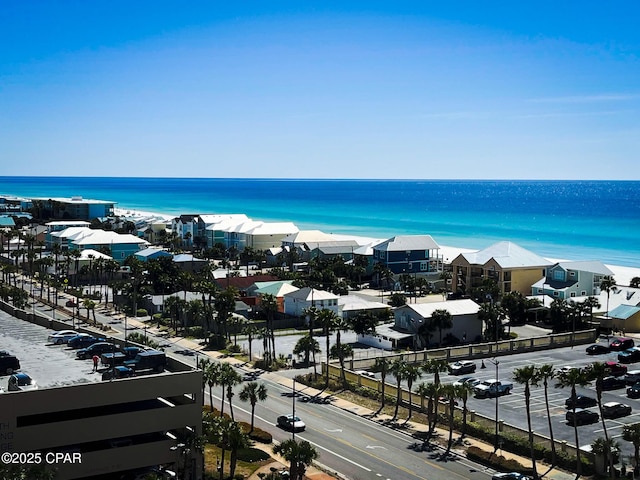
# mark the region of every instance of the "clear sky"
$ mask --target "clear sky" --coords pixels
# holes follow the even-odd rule
[[[387,1],[235,1],[217,2],[148,0],[44,1],[0,0],[0,175],[204,177],[546,179],[640,179],[640,2],[633,1]]]

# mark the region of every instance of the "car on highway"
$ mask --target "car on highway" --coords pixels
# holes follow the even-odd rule
[[[585,408],[592,407],[597,405],[597,401],[595,398],[584,395],[576,395],[575,397],[571,396],[565,400],[565,404],[566,408],[574,408],[574,406],[577,408]]]
[[[357,370],[353,372],[358,375],[363,376],[370,378],[375,379],[376,377],[375,373],[369,371],[363,370]]]
[[[75,349],[82,348],[86,348],[94,343],[101,342],[105,342],[107,339],[93,337],[92,335],[86,334],[80,334],[68,340],[67,344],[69,348]]]
[[[611,376],[618,377],[626,374],[628,369],[626,365],[613,361],[608,361],[604,363],[606,368],[609,372]]]
[[[118,347],[112,343],[106,342],[96,342],[85,348],[79,349],[76,353],[76,357],[79,359],[86,359],[91,358],[95,355],[99,356],[104,353],[120,351]]]
[[[614,390],[626,387],[626,383],[624,379],[625,378],[610,376],[602,379],[601,384],[601,388],[604,390]]]
[[[481,382],[481,380],[475,377],[470,376],[466,376],[460,378],[454,382],[453,383],[454,386],[468,385],[472,388],[476,386],[477,384]]]
[[[633,347],[618,353],[618,361],[622,363],[634,363],[640,361],[640,348],[636,347]]]
[[[586,353],[589,355],[595,355],[606,354],[610,352],[610,349],[608,345],[606,345],[598,343],[590,346],[586,348]]]
[[[586,409],[576,409],[567,411],[565,416],[567,423],[573,426],[576,425],[582,425],[594,423],[599,420],[599,414],[590,410]]]
[[[528,476],[519,472],[499,472],[492,475],[492,480],[531,480],[531,477]]]
[[[14,391],[25,391],[34,390],[38,388],[35,380],[30,377],[27,373],[21,372],[20,373],[16,373],[10,376],[7,385],[7,390],[11,392]]]
[[[603,404],[602,405],[602,414],[604,418],[617,418],[625,416],[630,415],[632,411],[632,407],[628,405],[617,402],[608,402]]]
[[[627,392],[627,397],[632,398],[640,398],[640,382],[636,382],[636,383],[629,387],[627,389],[626,394]]]
[[[62,344],[66,344],[70,339],[78,335],[79,332],[72,330],[62,330],[55,332],[51,333],[48,337],[48,342],[58,345]]]
[[[635,346],[635,342],[632,338],[624,337],[619,337],[614,339],[614,340],[610,342],[610,347],[611,351],[623,351],[631,348]]]
[[[466,360],[462,360],[449,365],[448,369],[450,374],[455,375],[459,375],[473,373],[476,371],[476,365],[474,362]]]
[[[297,416],[290,414],[287,415],[282,415],[277,417],[277,425],[282,428],[286,430],[293,431],[304,431],[306,427],[305,423]]]

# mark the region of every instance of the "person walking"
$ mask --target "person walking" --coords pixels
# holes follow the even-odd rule
[[[99,357],[98,355],[95,355],[92,357],[93,361],[93,372],[97,372],[98,369]]]

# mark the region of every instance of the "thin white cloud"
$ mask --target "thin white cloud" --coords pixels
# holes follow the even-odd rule
[[[553,97],[527,99],[528,102],[537,103],[581,103],[604,102],[626,101],[640,99],[640,94],[635,94],[611,93],[609,94],[599,94],[575,96]]]

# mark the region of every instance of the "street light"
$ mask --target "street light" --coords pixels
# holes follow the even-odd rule
[[[497,389],[497,385],[496,384],[495,399],[495,430],[494,449],[494,453],[497,452],[499,445],[499,393]],[[496,371],[496,382],[499,381],[499,361],[495,358],[489,361],[495,365]]]

